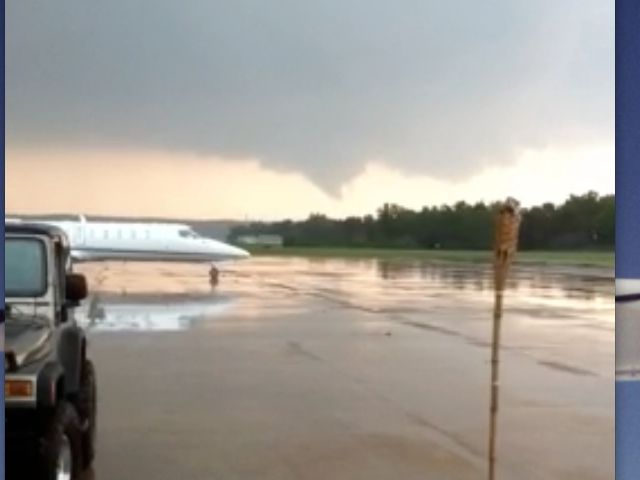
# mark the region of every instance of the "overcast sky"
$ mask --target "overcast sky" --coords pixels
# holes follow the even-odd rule
[[[220,1],[111,0],[107,2],[21,0],[6,5],[6,209],[27,212],[82,210],[91,213],[270,218],[305,216],[313,210],[338,215],[369,212],[387,200],[413,207],[461,200],[493,199],[510,194],[526,202],[561,201],[570,194],[593,189],[606,194],[614,191],[614,3],[600,0],[399,1]]]

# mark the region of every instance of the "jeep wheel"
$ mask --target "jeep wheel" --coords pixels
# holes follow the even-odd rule
[[[81,432],[78,418],[73,409],[68,403],[62,402],[57,409],[49,424],[47,431],[44,436],[42,446],[40,470],[41,474],[39,478],[46,480],[78,480],[82,470],[81,459]]]
[[[95,445],[97,414],[97,390],[95,372],[93,364],[90,359],[86,359],[83,365],[80,391],[78,401],[78,407],[83,425],[82,439],[83,467],[88,468],[91,464],[95,455]]]
[[[59,448],[57,463],[56,472],[55,476],[56,480],[67,480],[71,478],[72,460],[70,442],[67,436],[63,435]]]

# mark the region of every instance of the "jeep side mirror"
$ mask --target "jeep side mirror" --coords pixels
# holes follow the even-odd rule
[[[66,299],[71,302],[76,303],[86,298],[88,293],[87,283],[84,275],[76,273],[66,273]]]

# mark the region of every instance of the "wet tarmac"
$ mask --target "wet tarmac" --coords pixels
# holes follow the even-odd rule
[[[78,313],[78,320],[88,326],[99,385],[98,450],[94,469],[86,479],[225,479],[476,479],[487,477],[493,290],[489,268],[475,265],[274,258],[256,258],[223,267],[219,285],[209,285],[207,265],[106,264],[82,266],[94,294]],[[513,273],[506,296],[501,340],[499,407],[497,425],[497,479],[611,479],[614,475],[614,282],[612,270],[578,268],[518,267]]]

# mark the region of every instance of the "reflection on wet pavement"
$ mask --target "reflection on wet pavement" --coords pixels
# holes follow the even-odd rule
[[[223,267],[218,285],[210,286],[206,266],[112,264],[84,266],[93,295],[77,316],[88,327],[101,386],[99,449],[94,478],[355,479],[397,478],[472,479],[486,476],[486,440],[489,422],[489,362],[493,296],[491,274],[488,266],[397,261],[257,258]],[[506,294],[501,346],[501,374],[497,478],[532,479],[562,478],[608,479],[613,477],[614,287],[613,270],[515,266]]]
[[[204,318],[211,319],[223,314],[232,307],[232,299],[225,297],[197,298],[192,300],[179,296],[175,298],[165,297],[153,297],[142,295],[130,295],[123,297],[94,294],[82,309],[76,312],[76,318],[79,324],[93,331],[178,331],[188,329],[194,321]]]

